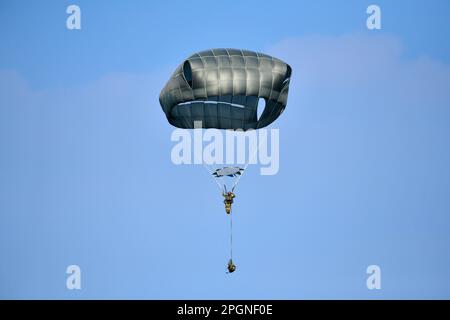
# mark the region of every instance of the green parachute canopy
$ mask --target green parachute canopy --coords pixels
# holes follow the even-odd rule
[[[178,128],[193,129],[195,121],[201,121],[202,128],[233,129],[240,129],[244,130],[263,128],[276,120],[286,107],[290,79],[292,71],[290,66],[284,62],[268,55],[247,50],[227,49],[212,49],[193,54],[179,65],[161,92],[159,100],[166,117],[171,124]],[[260,99],[264,99],[265,105],[260,117],[258,117],[258,103]]]

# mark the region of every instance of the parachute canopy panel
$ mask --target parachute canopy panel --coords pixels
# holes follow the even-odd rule
[[[159,100],[163,110],[169,122],[176,127],[188,129],[194,128],[194,121],[202,121],[202,128],[233,129],[240,129],[245,130],[262,128],[276,120],[286,107],[290,79],[292,71],[289,65],[278,59],[265,54],[245,50],[229,49],[211,49],[194,54],[185,60],[175,71],[161,92]],[[265,107],[260,117],[257,118],[258,102],[261,97],[265,100]]]

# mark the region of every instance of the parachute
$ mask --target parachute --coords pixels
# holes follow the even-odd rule
[[[266,54],[245,50],[220,48],[201,51],[190,56],[178,66],[162,90],[159,97],[160,104],[170,124],[178,128],[190,129],[202,128],[206,129],[210,128],[228,130],[234,130],[243,134],[249,130],[255,130],[266,127],[275,121],[283,112],[286,106],[292,69],[287,63]],[[230,217],[230,236],[231,258],[232,262],[232,223],[231,206],[234,196],[234,190],[250,162],[250,158],[243,168],[229,165],[214,167],[209,164],[204,164],[208,171],[215,180],[222,192],[226,210]],[[261,99],[264,103],[263,110],[259,110],[261,106]],[[232,180],[231,184],[224,179]]]
[[[276,58],[260,53],[245,50],[227,49],[212,49],[193,54],[182,63],[175,71],[161,92],[159,99],[163,110],[169,122],[177,128],[194,129],[194,121],[201,121],[204,128],[243,130],[263,128],[276,120],[286,107],[290,79],[292,71],[289,65]],[[258,120],[257,113],[258,99],[262,97],[265,101],[265,109]]]

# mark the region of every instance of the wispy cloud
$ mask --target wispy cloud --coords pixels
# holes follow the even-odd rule
[[[425,103],[428,105],[434,103],[450,105],[450,91],[448,87],[450,80],[450,65],[444,63],[429,57],[406,58],[403,54],[405,48],[400,40],[394,36],[384,35],[373,36],[360,34],[350,34],[336,37],[315,36],[285,39],[270,49],[271,53],[283,59],[292,65],[294,71],[293,88],[301,92],[341,93],[347,95],[353,93],[355,97],[362,95],[366,97],[380,95],[388,96],[395,103],[403,102],[409,104]]]

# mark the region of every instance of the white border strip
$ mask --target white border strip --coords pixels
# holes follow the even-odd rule
[[[231,103],[219,101],[201,100],[194,100],[196,101],[191,101],[180,103],[179,102],[178,106],[185,105],[189,105],[195,103],[213,104],[217,104],[221,103],[222,104],[226,104],[235,107],[241,108],[245,108],[245,106],[243,105]]]

